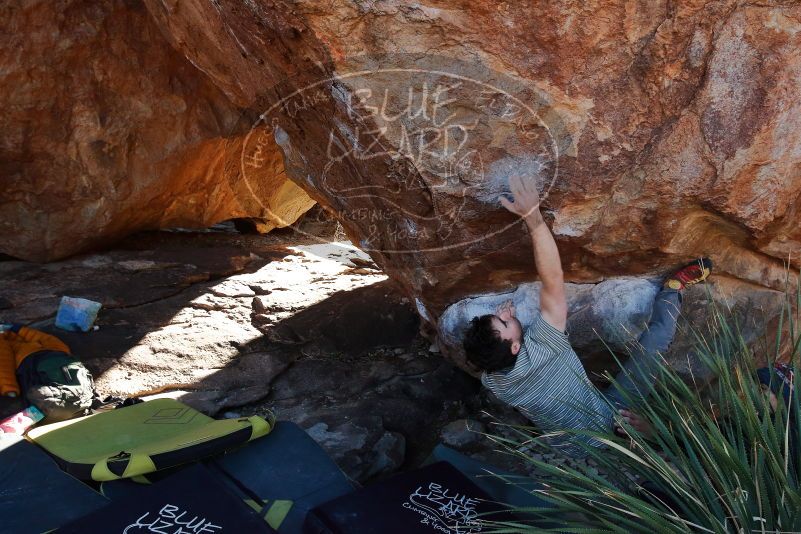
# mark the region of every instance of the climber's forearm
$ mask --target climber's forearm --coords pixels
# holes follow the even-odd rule
[[[535,259],[535,265],[542,284],[540,295],[540,310],[544,319],[550,324],[561,331],[565,330],[567,314],[567,307],[563,274],[559,252],[552,234],[542,217],[538,209],[525,218],[532,241]]]

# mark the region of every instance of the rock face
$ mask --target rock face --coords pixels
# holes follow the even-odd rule
[[[72,80],[45,113],[19,95],[35,94],[45,83],[27,81],[30,92],[13,91],[19,124],[28,116],[47,125],[37,137],[12,128],[3,150],[12,153],[13,200],[3,204],[5,228],[17,230],[20,221],[40,220],[54,233],[77,220],[105,221],[103,205],[116,195],[130,200],[123,225],[139,224],[153,205],[177,222],[186,211],[207,222],[228,193],[211,169],[222,160],[256,204],[268,192],[253,187],[277,172],[276,145],[281,147],[287,176],[340,219],[347,234],[416,300],[418,310],[432,333],[448,305],[480,293],[500,293],[536,278],[529,241],[523,226],[497,203],[513,173],[536,180],[561,250],[568,281],[593,284],[614,275],[655,276],[697,254],[711,255],[720,272],[748,288],[781,288],[785,279],[782,260],[800,267],[801,231],[801,98],[801,6],[777,0],[753,5],[728,0],[687,2],[602,0],[589,6],[583,3],[505,4],[440,0],[413,4],[308,0],[290,5],[274,0],[241,3],[144,1],[149,17],[136,1],[99,7],[75,3],[58,12],[42,3],[8,15],[12,29],[40,20],[40,67],[53,81]],[[25,47],[25,38],[9,37],[3,63],[13,65],[16,51]],[[55,199],[44,215],[29,208],[31,198]],[[58,256],[52,235],[34,257]],[[62,187],[80,190],[85,202],[54,193]],[[120,47],[121,53],[90,55],[91,46]],[[15,82],[34,79],[32,67],[16,70]],[[148,183],[172,198],[165,210]],[[16,243],[42,242],[33,232],[14,238]],[[54,171],[69,164],[67,187]],[[279,213],[260,205],[261,212],[287,223]],[[66,154],[54,163],[39,154]],[[57,40],[53,28],[73,28]],[[233,108],[245,110],[240,121]]]
[[[801,7],[781,0],[748,6],[734,1],[644,2],[605,0],[594,3],[499,4],[491,2],[334,3],[311,0],[286,6],[276,1],[224,5],[194,1],[175,4],[144,0],[169,41],[237,105],[265,113],[252,127],[256,136],[272,135],[284,152],[289,176],[340,219],[348,235],[415,298],[421,315],[433,328],[447,306],[476,293],[501,292],[535,278],[526,230],[497,201],[510,175],[522,173],[537,181],[563,256],[567,279],[581,284],[616,275],[656,275],[697,254],[711,255],[721,273],[757,286],[780,288],[785,278],[782,261],[789,258],[798,268],[801,245],[801,98]]]
[[[569,305],[567,330],[570,334],[571,345],[586,359],[593,360],[606,353],[604,344],[616,352],[624,353],[627,341],[641,333],[649,316],[654,298],[658,290],[657,286],[646,280],[631,277],[608,280],[597,284],[567,284],[567,297]],[[514,301],[518,318],[525,327],[533,323],[539,313],[539,302],[540,282],[523,284],[510,294],[493,294],[462,300],[446,309],[439,321],[440,342],[449,354],[458,355],[462,337],[462,331],[473,317],[495,312],[496,308],[508,299]]]
[[[241,111],[212,81],[167,43],[141,2],[117,0],[106,2],[28,2],[22,7],[3,7],[0,29],[0,127],[3,133],[0,154],[0,251],[27,260],[48,261],[115,240],[137,230],[174,226],[205,227],[236,216],[265,219],[265,230],[283,224],[277,219],[292,222],[314,203],[301,189],[286,179],[282,159],[274,140],[262,143],[249,168],[249,182],[245,182],[239,170],[243,136]]]
[[[620,277],[593,284],[567,284],[568,316],[567,328],[571,344],[577,352],[592,379],[604,384],[598,375],[604,371],[615,374],[617,367],[614,357],[625,358],[631,352],[632,344],[645,329],[659,287],[658,280],[648,280],[632,277]],[[772,331],[777,324],[785,302],[783,293],[772,289],[755,287],[724,275],[715,275],[704,285],[693,286],[684,290],[676,338],[664,356],[676,370],[688,375],[692,373],[698,378],[706,372],[698,363],[696,358],[689,358],[697,335],[708,337],[710,330],[708,325],[711,303],[718,303],[740,326],[740,333],[748,343],[762,342],[766,327]],[[540,282],[521,284],[514,292],[502,294],[490,294],[462,300],[446,309],[438,323],[440,343],[448,354],[461,363],[462,354],[460,347],[463,330],[472,317],[494,312],[498,306],[507,300],[514,302],[519,319],[525,328],[533,322],[539,312]]]

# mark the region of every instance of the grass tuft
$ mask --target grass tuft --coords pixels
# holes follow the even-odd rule
[[[756,372],[757,362],[767,362],[770,367],[779,358],[801,370],[801,288],[787,292],[775,341],[749,345],[731,312],[711,304],[708,324],[703,332],[694,332],[694,353],[705,376],[716,377],[711,383],[702,385],[693,377],[683,377],[665,364],[659,369],[654,391],[647,401],[629,397],[631,409],[650,421],[654,430],[649,438],[626,425],[627,437],[579,431],[605,443],[605,448],[583,447],[596,469],[546,463],[525,452],[529,443],[548,449],[550,445],[529,430],[519,428],[515,438],[493,438],[502,450],[516,455],[547,476],[547,484],[533,492],[550,506],[516,511],[526,520],[494,525],[498,532],[529,532],[680,533],[801,532],[801,426],[790,422],[799,420],[799,396],[792,394],[787,409],[781,394],[773,412],[768,397],[759,384]]]

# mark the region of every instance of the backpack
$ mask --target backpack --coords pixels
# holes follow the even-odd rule
[[[61,351],[46,350],[34,353],[24,358],[17,369],[17,377],[22,393],[30,404],[34,405],[45,414],[47,424],[57,422],[88,414],[95,396],[94,385],[92,375],[82,363],[69,354]]]

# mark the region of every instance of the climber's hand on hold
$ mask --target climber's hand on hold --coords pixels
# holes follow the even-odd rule
[[[501,205],[510,212],[520,216],[529,224],[533,223],[537,225],[542,222],[542,217],[539,210],[540,200],[536,185],[535,180],[518,176],[512,176],[509,181],[509,185],[512,196],[511,200],[503,195],[499,197]]]
[[[510,190],[514,198],[510,200],[502,195],[499,201],[509,211],[522,217],[525,221],[531,237],[536,269],[542,284],[540,295],[540,309],[543,319],[559,331],[564,332],[566,326],[567,308],[564,280],[559,252],[550,230],[544,222],[540,210],[540,198],[534,179],[515,176],[509,180]]]

